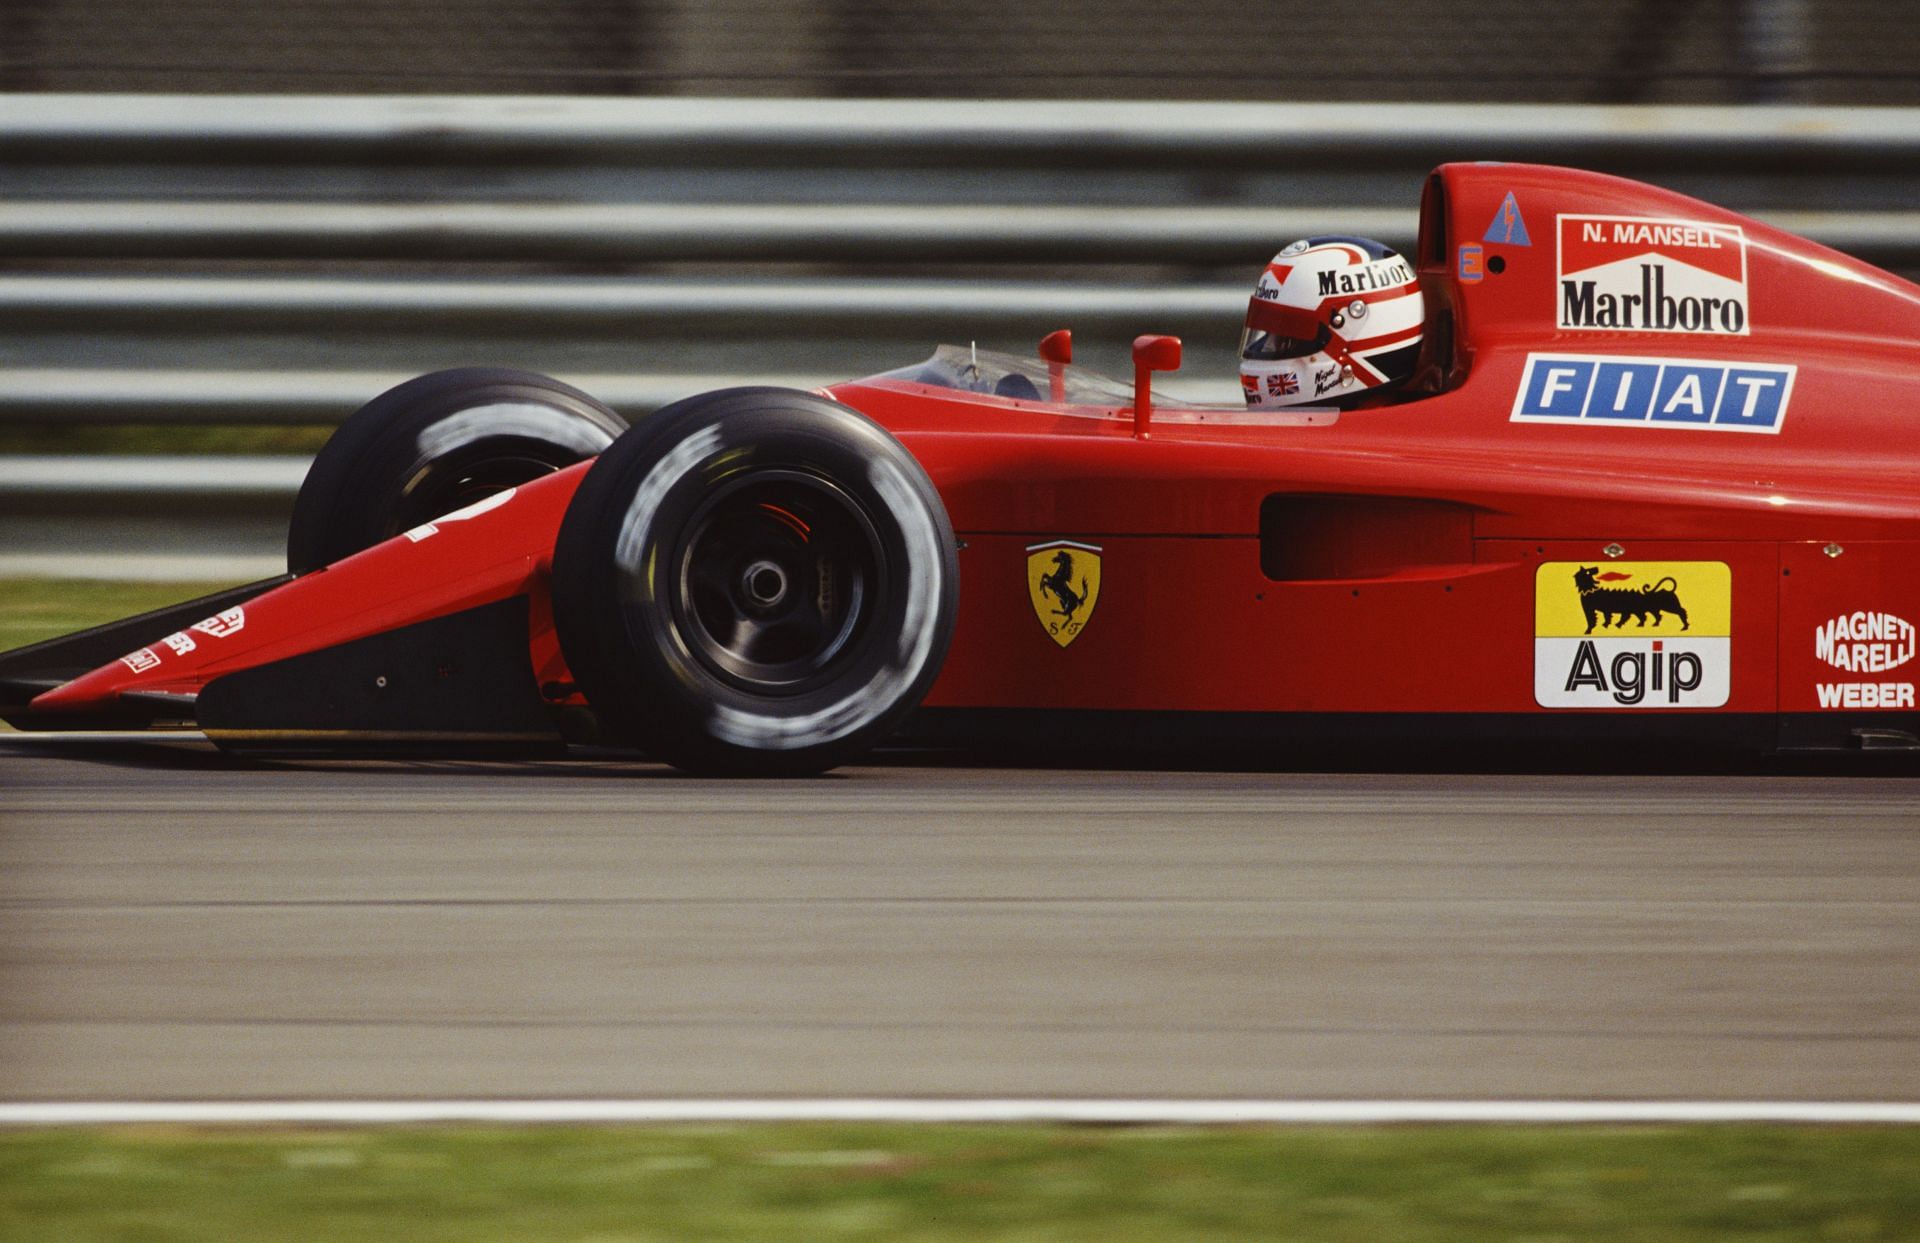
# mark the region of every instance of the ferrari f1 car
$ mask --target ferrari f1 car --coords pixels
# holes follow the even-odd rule
[[[291,522],[288,576],[0,656],[0,716],[31,729],[193,725],[224,746],[600,739],[703,773],[818,772],[894,735],[1285,745],[1288,739],[1602,739],[1767,750],[1915,745],[1920,544],[1920,288],[1838,253],[1678,194],[1600,175],[1532,165],[1442,166],[1426,183],[1415,260],[1427,307],[1418,372],[1399,401],[1367,408],[1213,408],[1153,399],[1152,374],[1179,366],[1177,338],[1140,337],[1131,387],[1072,367],[1070,337],[1057,332],[1032,360],[943,348],[927,362],[814,392],[739,387],[692,397],[627,426],[593,398],[545,377],[490,369],[434,373],[387,392],[345,422],[311,467]]]

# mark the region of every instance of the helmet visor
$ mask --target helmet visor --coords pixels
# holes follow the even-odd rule
[[[1330,331],[1324,326],[1311,338],[1288,336],[1249,325],[1244,332],[1241,347],[1241,356],[1244,360],[1271,361],[1301,357],[1321,350],[1330,339]]]
[[[1250,301],[1241,350],[1243,360],[1267,361],[1298,357],[1318,351],[1330,339],[1330,328],[1311,310],[1283,305],[1256,297]]]

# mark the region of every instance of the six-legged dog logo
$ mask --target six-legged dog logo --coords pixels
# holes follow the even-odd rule
[[[1683,630],[1690,629],[1688,615],[1678,596],[1678,582],[1671,576],[1662,577],[1658,582],[1634,588],[1601,586],[1601,579],[1628,580],[1633,575],[1622,573],[1600,574],[1596,567],[1579,567],[1573,577],[1586,623],[1586,633],[1592,633],[1597,618],[1602,628],[1623,628],[1629,616],[1634,618],[1640,628],[1644,628],[1650,615],[1655,627],[1660,626],[1664,615],[1670,613],[1677,615]]]
[[[1027,572],[1030,600],[1039,621],[1056,643],[1064,648],[1079,636],[1093,613],[1100,591],[1101,549],[1096,545],[1060,540],[1027,547]]]

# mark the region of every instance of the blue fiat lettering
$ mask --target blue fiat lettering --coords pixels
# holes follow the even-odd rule
[[[1797,369],[1788,365],[1695,359],[1529,354],[1511,415],[1514,421],[1573,422],[1618,426],[1685,427],[1778,434],[1786,415]]]
[[[1712,421],[1726,375],[1725,367],[1670,363],[1665,366],[1655,393],[1651,418],[1655,422],[1707,424]]]
[[[1525,396],[1519,413],[1524,416],[1547,416],[1579,419],[1585,406],[1595,364],[1585,361],[1564,361],[1536,357],[1530,359],[1525,381]]]
[[[1778,424],[1782,411],[1786,389],[1787,374],[1783,371],[1757,368],[1731,368],[1714,421],[1719,426],[1772,429]]]
[[[1608,362],[1598,365],[1586,414],[1588,418],[1610,420],[1643,421],[1648,418],[1661,365],[1654,362]]]

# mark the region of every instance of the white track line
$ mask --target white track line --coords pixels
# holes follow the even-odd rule
[[[1920,1102],[1675,1101],[1214,1100],[1016,1099],[870,1099],[396,1100],[392,1101],[66,1102],[0,1104],[0,1127],[154,1123],[227,1125],[318,1123],[360,1125],[472,1122],[545,1124],[821,1121],[951,1123],[1050,1122],[1126,1124],[1705,1123],[1920,1124]]]

